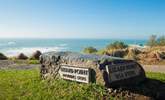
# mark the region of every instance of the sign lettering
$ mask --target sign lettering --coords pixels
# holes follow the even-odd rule
[[[90,75],[89,77],[90,73],[89,75],[90,71],[88,68],[82,68],[71,66],[65,65],[61,65],[61,67],[59,71],[59,75],[60,73],[61,78],[74,81],[86,83],[89,83],[90,80],[89,79]]]
[[[112,65],[108,65],[107,64],[106,69],[109,74],[109,81],[111,82],[125,79],[133,77],[138,75],[140,70],[137,64],[135,63],[130,63],[128,64],[124,64]]]

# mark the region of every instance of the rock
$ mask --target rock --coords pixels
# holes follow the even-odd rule
[[[125,57],[123,56],[127,54],[127,50],[125,49],[116,49],[114,50],[113,50],[106,52],[106,54],[111,56],[118,57]]]
[[[43,79],[47,79],[48,76],[54,78],[52,79],[57,79],[62,77],[62,75],[64,79],[64,74],[61,74],[62,69],[63,70],[70,74],[65,74],[65,78],[74,79],[72,80],[77,79],[75,75],[74,77],[75,74],[78,75],[77,71],[82,73],[81,74],[81,75],[85,75],[89,76],[88,78],[84,77],[80,77],[85,80],[89,78],[90,82],[94,82],[102,84],[106,86],[107,87],[112,87],[126,85],[134,85],[139,83],[145,79],[145,73],[142,67],[136,62],[132,60],[127,60],[115,57],[107,56],[105,55],[103,56],[91,54],[83,54],[71,52],[47,52],[49,53],[45,53],[40,56],[41,70],[41,76]],[[89,73],[89,74],[82,74],[84,73],[88,73],[88,72],[85,71],[85,69],[89,69]],[[78,68],[82,69],[80,70],[76,69]]]
[[[28,57],[22,53],[20,53],[16,58],[21,60],[25,60],[29,58]]]
[[[0,60],[7,60],[8,59],[4,54],[0,53]]]
[[[39,60],[39,58],[42,53],[38,50],[34,52],[30,58],[30,59],[34,59]]]

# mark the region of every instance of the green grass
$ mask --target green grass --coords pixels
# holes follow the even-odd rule
[[[75,82],[63,81],[65,80],[49,81],[41,80],[39,76],[39,71],[35,69],[36,70],[0,70],[0,100],[10,99],[8,100],[18,99],[23,100],[21,99],[30,100],[38,100],[42,99],[47,100],[60,100],[62,99],[67,100],[69,99],[74,100],[77,98],[81,99],[81,100],[102,98],[105,93],[104,88],[103,86],[95,84],[79,84]]]
[[[17,64],[40,64],[39,60],[31,59],[23,60],[19,60],[15,58],[10,58],[10,60]]]
[[[33,69],[31,70],[0,70],[0,100],[6,100],[4,99],[11,100],[62,100],[60,99],[67,100],[95,100],[95,99],[99,100],[103,98],[105,94],[106,94],[105,89],[103,86],[96,84],[80,84],[75,82],[71,82],[63,80],[50,81],[42,80],[40,78],[39,70],[37,69]],[[165,74],[155,73],[147,73],[147,77],[156,79],[165,82]],[[113,98],[109,96],[109,98],[113,99]]]
[[[148,78],[160,80],[160,81],[165,82],[165,73],[157,73],[153,72],[155,73],[151,72],[147,72],[146,75]]]
[[[40,60],[27,60],[27,63],[30,64],[40,64],[39,61]]]

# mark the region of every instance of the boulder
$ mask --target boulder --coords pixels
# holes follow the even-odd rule
[[[113,57],[105,55],[101,56],[102,55],[88,54],[83,54],[72,52],[47,52],[49,53],[44,53],[40,56],[41,70],[41,77],[44,79],[56,79],[61,78],[74,81],[87,83],[92,82],[103,84],[107,87],[112,87],[126,85],[133,85],[137,84],[141,82],[145,79],[145,73],[142,67],[136,62],[132,60],[127,60],[115,57]]]
[[[8,59],[4,54],[0,53],[0,60],[7,60]]]
[[[28,57],[22,53],[20,53],[16,58],[21,60],[25,60],[29,58]]]
[[[39,60],[39,58],[42,53],[38,50],[34,52],[30,58],[30,59],[34,59]]]
[[[116,50],[111,50],[105,53],[108,55],[115,57],[124,57],[124,55],[126,55],[128,51],[126,50],[128,49],[114,49]]]

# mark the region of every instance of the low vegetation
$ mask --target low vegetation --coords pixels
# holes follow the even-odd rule
[[[5,71],[7,70],[0,70],[0,94],[0,98],[1,100],[10,99],[31,100],[55,100],[62,100],[60,99],[69,100],[74,100],[77,98],[83,100],[92,99],[96,99],[100,98],[101,99],[105,93],[104,88],[103,86],[95,84],[79,84],[75,82],[63,81],[65,80],[49,81],[41,80],[40,77],[39,72],[37,69],[33,70],[23,70],[19,71],[15,70],[11,70]]]
[[[16,64],[40,64],[39,60],[34,59],[30,59],[22,60],[12,57],[8,59],[12,61]]]
[[[89,54],[96,53],[97,51],[97,49],[93,47],[88,47],[84,48],[83,52]]]
[[[67,100],[77,100],[75,99],[84,100],[92,100],[99,99],[97,100],[103,99],[103,98],[106,93],[104,86],[103,86],[96,84],[82,84],[74,82],[71,82],[63,80],[50,81],[42,80],[40,78],[39,70],[37,69],[32,69],[30,70],[0,70],[0,100],[6,100],[4,99],[11,100],[18,100],[16,99],[23,100],[62,100],[60,99]],[[147,73],[147,77],[154,79],[161,80],[159,81],[165,82],[165,74],[157,73]],[[108,95],[110,99],[114,100],[112,99],[114,98],[109,95]]]
[[[158,46],[165,46],[165,36],[161,36],[157,38],[157,36],[155,35],[151,35],[147,43],[147,45],[151,47]]]
[[[165,73],[159,73],[153,72],[155,73],[151,72],[147,72],[146,75],[148,78],[160,80],[160,81],[165,83]]]
[[[115,49],[123,49],[128,47],[128,45],[123,42],[119,41],[116,41],[112,43],[108,45],[107,45],[106,49],[108,50]]]
[[[164,65],[165,63],[165,36],[157,37],[156,35],[152,35],[147,42],[147,47],[143,48],[136,47],[132,46],[129,46],[123,42],[119,41],[114,41],[116,42],[111,43],[104,48],[99,50],[98,50],[93,47],[89,47],[84,49],[84,53],[90,54],[94,54],[105,55],[117,57],[133,60],[135,60],[140,63],[142,64],[153,65]]]
[[[8,58],[2,53],[0,53],[0,60],[7,60]]]

